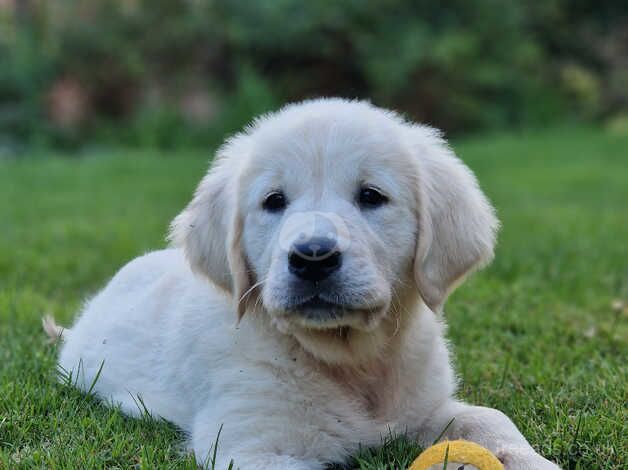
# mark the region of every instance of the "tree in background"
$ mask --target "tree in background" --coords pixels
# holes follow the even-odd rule
[[[0,143],[78,144],[92,140],[163,147],[214,143],[255,115],[289,101],[328,94],[369,99],[451,132],[546,124],[561,119],[598,120],[625,113],[628,103],[628,6],[626,2],[490,0],[440,2],[433,0],[362,0],[301,2],[297,0],[277,0],[273,2],[133,0],[68,0],[61,2],[1,0],[0,9]]]

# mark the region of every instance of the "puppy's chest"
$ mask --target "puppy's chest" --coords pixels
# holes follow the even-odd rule
[[[381,364],[375,364],[366,369],[326,368],[323,373],[330,381],[333,386],[339,389],[344,399],[353,403],[358,407],[364,417],[377,422],[389,420],[398,400],[399,391],[397,377],[393,370]]]
[[[274,401],[281,401],[281,413],[292,416],[292,421],[314,426],[320,430],[350,442],[356,441],[377,443],[396,421],[400,392],[398,374],[389,364],[371,364],[359,369],[326,366],[318,362],[314,363],[303,354],[289,351],[293,354],[275,356],[270,360],[256,362],[273,375],[269,391]]]
[[[279,388],[284,388],[292,403],[296,404],[302,419],[307,422],[320,424],[322,428],[329,428],[340,437],[355,439],[358,429],[361,440],[370,439],[370,433],[377,439],[388,425],[395,420],[396,411],[399,400],[399,393],[397,375],[388,367],[371,365],[368,369],[361,370],[330,367],[317,364],[313,367],[309,364],[294,361],[291,368],[286,369],[281,367],[274,369]]]

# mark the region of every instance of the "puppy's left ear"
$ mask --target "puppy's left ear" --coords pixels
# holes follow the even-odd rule
[[[243,222],[238,206],[240,169],[245,159],[244,136],[237,136],[220,148],[210,169],[199,185],[191,202],[172,222],[169,237],[172,245],[183,249],[192,269],[206,276],[219,287],[231,293],[237,305],[238,317],[242,316],[246,309],[246,295],[251,285],[251,275],[241,245]]]
[[[414,273],[419,291],[426,304],[434,311],[440,311],[450,293],[473,271],[489,263],[492,258],[499,223],[493,208],[479,187],[476,179],[471,170],[454,155],[437,131],[423,126],[413,126],[410,130],[410,142],[418,163],[418,190],[419,224],[417,250],[414,266]]]

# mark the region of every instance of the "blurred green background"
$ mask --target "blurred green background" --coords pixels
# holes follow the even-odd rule
[[[412,118],[442,128],[449,136],[487,129],[542,127],[560,122],[593,122],[628,129],[628,5],[626,1],[557,0],[534,1],[514,0],[435,1],[379,0],[316,1],[280,0],[258,2],[231,0],[0,0],[0,155],[18,154],[32,147],[82,148],[97,145],[147,146],[160,148],[212,146],[260,112],[271,110],[288,101],[324,95],[369,98],[377,104],[402,111]]]

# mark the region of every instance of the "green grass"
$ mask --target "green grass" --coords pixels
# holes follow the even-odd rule
[[[496,407],[509,414],[538,451],[569,469],[624,469],[627,464],[627,412],[628,316],[611,308],[612,299],[628,299],[628,138],[590,129],[567,129],[527,135],[503,134],[458,141],[453,146],[478,175],[483,187],[496,205],[503,225],[495,263],[455,292],[448,305],[449,331],[461,378],[461,396],[474,403]],[[130,419],[54,380],[55,347],[47,345],[39,324],[42,313],[51,312],[63,323],[69,322],[85,298],[96,291],[124,262],[148,250],[163,247],[167,224],[186,202],[206,166],[207,155],[186,153],[154,155],[140,152],[113,152],[76,159],[52,157],[0,162],[0,468],[194,468],[193,459],[180,453],[181,434],[165,422]],[[362,452],[354,464],[361,468],[404,468],[420,450],[411,443],[397,439],[380,449]]]

